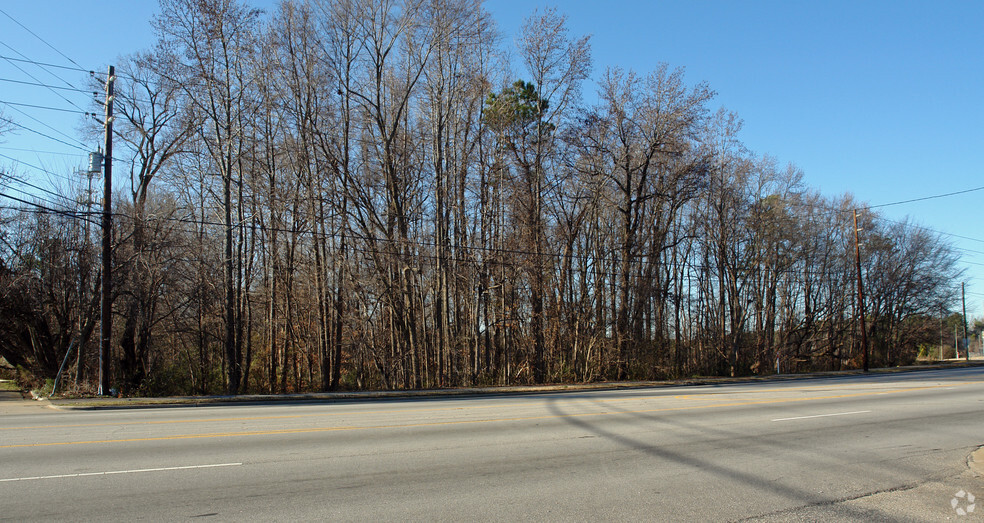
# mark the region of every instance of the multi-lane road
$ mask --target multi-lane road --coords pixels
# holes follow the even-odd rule
[[[0,520],[169,520],[191,518],[223,520],[540,520],[563,521],[632,520],[937,520],[960,517],[955,508],[969,509],[971,496],[982,496],[967,521],[984,514],[984,481],[967,467],[968,456],[984,443],[984,367],[700,386],[517,395],[99,410],[62,410],[10,404],[0,405]]]

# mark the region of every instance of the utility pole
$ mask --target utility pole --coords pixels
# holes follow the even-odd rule
[[[99,380],[98,395],[104,395],[109,393],[110,362],[112,331],[112,197],[113,115],[115,70],[114,66],[109,66],[106,84],[105,123],[104,191],[103,200],[102,227],[102,264],[100,342],[99,359]]]
[[[857,284],[858,290],[858,319],[860,328],[861,336],[863,371],[869,372],[868,349],[868,345],[866,333],[864,298],[863,284],[860,257],[860,245],[857,209],[854,209],[854,231],[856,251]]]
[[[970,361],[970,345],[968,336],[967,317],[966,311],[965,290],[965,282],[961,283],[962,306],[963,318],[962,317],[963,325],[963,337],[965,348],[965,355],[966,361]]]
[[[941,363],[944,359],[943,355],[944,347],[944,311],[942,303],[940,306],[940,349],[939,353]]]
[[[87,182],[84,205],[86,218],[83,222],[84,233],[82,245],[84,264],[79,265],[86,268],[87,273],[90,267],[89,262],[89,251],[91,242],[90,231],[90,221],[92,214],[92,208],[94,204],[93,195],[93,178],[102,170],[103,156],[100,152],[91,152],[89,156],[89,165],[86,172]],[[80,312],[78,326],[80,340],[77,352],[75,383],[77,387],[81,379],[83,366],[81,333],[82,329],[82,315]],[[86,289],[83,283],[84,278],[80,278],[79,297],[79,311],[84,310],[86,301],[85,294]]]

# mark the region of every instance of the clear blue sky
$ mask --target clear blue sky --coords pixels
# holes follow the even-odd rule
[[[647,73],[659,62],[686,68],[689,82],[705,81],[718,93],[715,104],[738,113],[745,123],[742,139],[752,151],[797,164],[805,172],[807,184],[830,196],[851,192],[860,200],[877,205],[984,186],[984,1],[703,1],[574,1],[486,0],[486,5],[498,22],[507,44],[511,44],[520,24],[537,7],[554,5],[567,14],[573,34],[591,34],[595,78],[611,65]],[[148,22],[158,6],[153,0],[3,2],[1,9],[79,64],[101,72],[119,56],[152,45],[154,36]],[[953,238],[967,269],[968,313],[980,317],[984,302],[984,229],[980,215],[984,206],[984,190],[967,194],[879,209],[889,220],[909,217],[920,225],[966,238]],[[84,163],[84,152],[24,131],[0,143],[0,153],[59,173],[71,170]],[[0,12],[0,55],[17,57],[16,51],[34,60],[69,66],[73,65]],[[0,82],[0,100],[75,109],[64,100],[45,89]],[[74,137],[77,115],[20,107],[24,112]],[[34,129],[71,141],[2,104],[3,113]],[[0,58],[0,78],[34,81],[6,61]],[[47,84],[68,85],[44,71],[19,64]],[[64,70],[56,73],[72,84],[84,88],[85,74]],[[18,166],[40,185],[59,182],[22,165]],[[88,110],[87,95],[66,91],[61,94]],[[34,149],[62,154],[22,152],[11,148]],[[255,6],[269,8],[273,0],[254,1]],[[0,156],[0,166],[18,165]],[[584,91],[590,95],[595,86],[589,82]]]

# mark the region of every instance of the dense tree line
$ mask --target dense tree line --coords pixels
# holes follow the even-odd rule
[[[827,198],[803,185],[801,171],[747,151],[738,139],[738,116],[714,108],[714,92],[705,84],[688,85],[682,71],[662,64],[646,74],[614,68],[601,72],[596,95],[581,97],[592,67],[589,40],[570,33],[561,14],[551,10],[533,13],[517,34],[513,72],[508,48],[480,0],[288,0],[266,14],[237,0],[161,0],[156,47],[126,57],[118,68],[115,160],[130,182],[115,208],[113,381],[127,393],[232,393],[563,382],[804,371],[860,366],[853,210],[865,206],[849,197]],[[53,378],[68,353],[68,381],[83,390],[94,380],[99,287],[97,250],[90,241],[99,227],[75,208],[56,212],[26,206],[3,212],[0,275],[0,356],[39,375]],[[923,344],[936,346],[957,273],[954,248],[932,231],[863,210],[861,259],[867,295],[864,311],[875,366],[908,363]]]

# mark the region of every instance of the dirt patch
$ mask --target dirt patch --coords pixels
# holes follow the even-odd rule
[[[971,470],[979,477],[984,477],[984,447],[982,447],[972,453],[968,460],[968,464]]]

